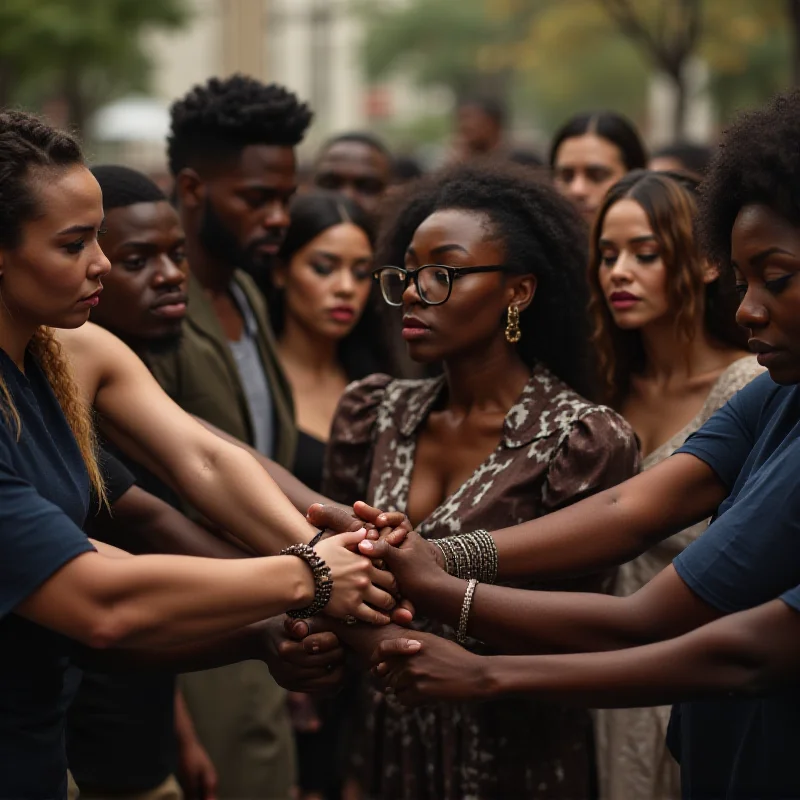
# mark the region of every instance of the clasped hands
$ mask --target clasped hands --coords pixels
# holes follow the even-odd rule
[[[400,512],[383,512],[364,503],[355,503],[352,514],[337,506],[313,505],[308,512],[308,522],[332,535],[367,528],[366,536],[352,548],[372,561],[368,571],[374,592],[368,592],[359,619],[377,626],[387,625],[390,621],[405,628],[410,625],[416,608],[426,610],[429,588],[442,578],[443,566],[440,551],[414,532],[408,518]],[[336,624],[321,618],[306,621],[287,620],[281,632],[274,623],[271,632],[272,644],[268,663],[277,681],[289,689],[308,692],[327,692],[337,689],[342,679],[345,652],[335,632]],[[429,635],[414,632],[412,638],[395,628],[387,628],[385,636],[373,654],[374,672],[404,702],[422,702],[426,695],[418,692],[416,676],[420,667],[438,652],[438,643],[451,646],[456,653],[470,655],[456,645]],[[406,671],[413,667],[414,679]],[[456,655],[455,664],[464,661]],[[425,657],[419,657],[424,647]]]

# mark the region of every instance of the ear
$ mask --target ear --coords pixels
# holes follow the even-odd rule
[[[703,284],[709,284],[716,280],[720,277],[720,271],[719,266],[708,261],[704,260],[703,265]]]
[[[177,198],[179,206],[188,209],[196,209],[202,204],[205,198],[205,183],[195,170],[188,168],[184,168],[179,173],[176,179],[175,188]]]
[[[534,298],[537,285],[537,280],[535,275],[531,274],[527,274],[516,280],[510,287],[512,292],[508,305],[516,305],[520,311],[524,311],[530,304]]]

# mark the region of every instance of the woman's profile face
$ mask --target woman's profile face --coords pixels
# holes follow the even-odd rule
[[[731,257],[741,301],[737,314],[737,322],[749,331],[749,348],[758,355],[758,362],[768,369],[773,380],[781,385],[800,384],[800,274],[800,229],[764,205],[749,205],[741,209],[733,225],[731,237]]]
[[[91,310],[100,302],[101,279],[109,272],[110,266],[98,243],[97,237],[103,222],[102,196],[99,185],[89,170],[82,165],[63,169],[49,169],[34,171],[28,179],[37,204],[37,216],[23,225],[19,244],[13,248],[0,249],[0,312],[16,323],[36,327],[43,325],[58,328],[75,328],[87,322]]]
[[[464,356],[472,351],[478,352],[503,335],[507,309],[515,294],[515,286],[523,277],[510,277],[499,272],[465,275],[454,279],[449,299],[442,305],[428,306],[421,299],[412,281],[403,295],[403,336],[407,343],[410,355],[415,361],[432,362]],[[493,234],[493,227],[488,216],[480,212],[454,209],[436,211],[418,227],[407,250],[404,267],[411,271],[430,264],[462,267],[502,265],[505,257],[505,247]]]
[[[567,138],[559,146],[556,152],[553,166],[555,187],[574,204],[587,223],[592,223],[606,193],[627,172],[620,149],[610,141],[595,134],[588,133],[583,135]]]
[[[600,257],[598,269],[598,282],[615,324],[625,330],[639,329],[664,319],[671,311],[668,293],[667,270],[661,255],[661,249],[646,213],[639,203],[628,197],[613,204],[607,211],[603,220],[597,247]]]
[[[339,340],[347,336],[361,318],[369,298],[372,284],[373,251],[368,237],[363,229],[347,221],[326,229],[293,255],[288,266],[277,269],[275,273],[275,283],[283,289],[287,324],[297,324],[321,337]]]

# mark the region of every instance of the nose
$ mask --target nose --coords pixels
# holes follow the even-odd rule
[[[582,174],[577,174],[569,184],[568,187],[568,191],[571,196],[577,199],[583,199],[587,197],[588,193],[588,184],[585,178]]]
[[[287,202],[279,199],[269,204],[266,208],[266,212],[263,221],[263,226],[268,229],[281,228],[285,229],[289,227],[290,220]]]
[[[88,277],[98,280],[109,273],[111,269],[111,264],[99,244],[95,240],[93,256],[88,269]]]
[[[751,329],[762,328],[768,324],[769,320],[769,314],[767,309],[764,304],[760,301],[756,290],[748,288],[736,312],[736,321],[740,326]]]
[[[338,271],[338,280],[336,286],[336,294],[340,296],[352,296],[355,292],[355,279],[352,271],[348,268],[343,268]]]
[[[420,304],[423,302],[420,297],[414,280],[409,276],[408,284],[405,289],[402,296],[402,302],[404,307]]]
[[[182,266],[178,264],[166,254],[162,254],[158,260],[157,265],[153,272],[153,286],[156,287],[164,286],[173,287],[180,285],[185,280],[186,274]]]
[[[630,267],[630,255],[624,252],[619,254],[610,270],[610,276],[612,283],[617,285],[630,282],[632,278]]]

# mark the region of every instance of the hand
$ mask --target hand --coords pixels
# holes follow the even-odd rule
[[[373,674],[381,680],[387,694],[393,694],[402,705],[411,706],[429,703],[440,700],[473,700],[489,695],[487,675],[487,659],[469,652],[451,641],[430,634],[414,631],[413,638],[387,639],[379,644],[372,656]]]
[[[412,530],[400,547],[394,547],[385,540],[374,542],[365,539],[358,545],[361,553],[374,559],[381,559],[392,573],[400,594],[405,598],[409,598],[421,607],[424,603],[426,591],[440,582],[443,576],[443,570],[440,561],[441,554],[439,549]]]
[[[332,595],[324,611],[328,615],[342,619],[351,615],[364,622],[375,624],[388,624],[390,618],[376,608],[387,612],[396,606],[392,594],[372,584],[374,578],[386,580],[385,576],[376,576],[377,571],[368,558],[351,551],[364,541],[366,533],[362,527],[359,531],[340,534],[319,542],[316,547],[317,554],[329,565],[334,583]],[[389,576],[389,580],[394,587],[393,579]]]
[[[337,637],[331,632],[311,632],[312,620],[295,620],[281,616],[271,618],[264,623],[263,646],[262,658],[276,682],[289,691],[326,695],[337,692],[344,679],[344,666],[345,654]]]
[[[378,539],[378,529],[389,528],[392,535],[392,543],[398,545],[402,542],[404,536],[412,527],[410,522],[406,516],[400,512],[383,512],[362,502],[357,502],[354,506],[355,515],[340,507],[333,505],[314,504],[308,509],[307,516],[308,522],[319,529],[335,532],[355,531],[362,527],[367,527],[369,538]]]
[[[197,739],[193,737],[187,742],[180,741],[178,757],[180,782],[183,789],[186,800],[217,800],[217,787],[218,779],[216,771],[208,754]]]

